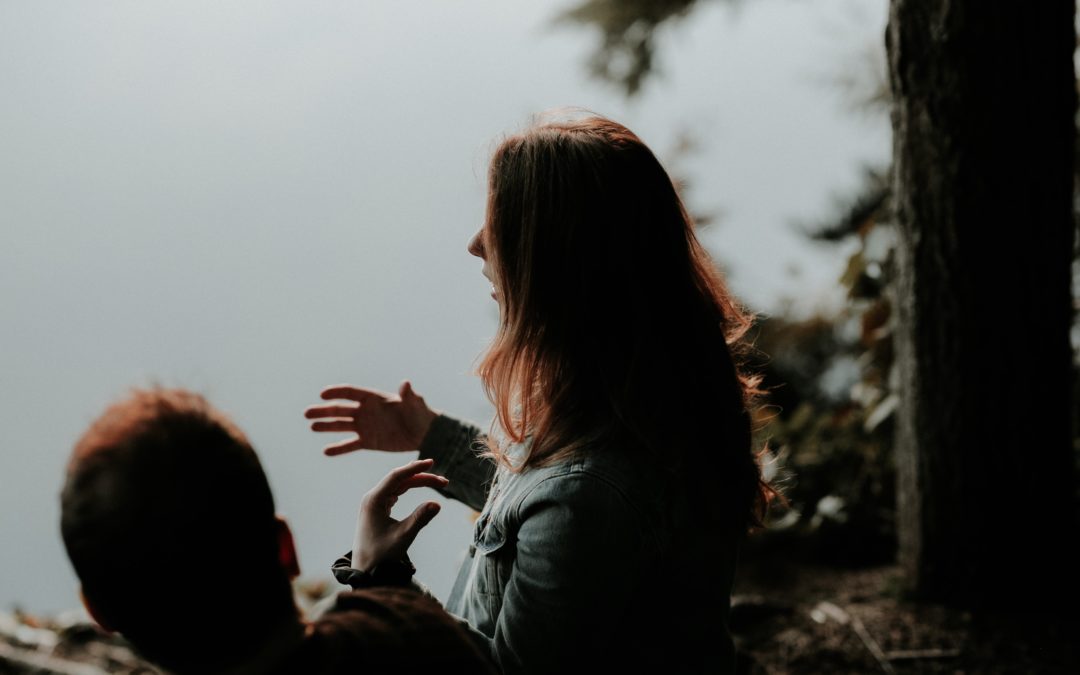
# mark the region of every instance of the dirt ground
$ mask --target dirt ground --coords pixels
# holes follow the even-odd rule
[[[890,566],[860,569],[840,569],[802,562],[774,551],[756,557],[751,549],[742,561],[732,608],[731,625],[740,655],[740,673],[746,675],[800,673],[1059,673],[1080,674],[1080,620],[1072,616],[1066,620],[1035,614],[997,614],[977,615],[948,608],[904,601],[898,568]],[[107,672],[146,675],[157,672],[138,659],[117,637],[104,635],[87,623],[37,619],[27,615],[0,615],[0,675],[28,674],[99,675]],[[325,587],[316,583],[308,591],[316,596]]]
[[[1039,614],[975,614],[935,605],[904,601],[899,569],[891,566],[852,570],[839,569],[781,560],[765,565],[745,559],[737,581],[732,613],[732,628],[740,654],[740,672],[757,674],[813,673],[1080,673],[1080,621],[1074,616],[1065,619]]]

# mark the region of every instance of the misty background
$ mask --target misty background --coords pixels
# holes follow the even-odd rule
[[[885,163],[889,155],[888,120],[854,107],[851,78],[875,69],[885,20],[884,0],[771,0],[703,6],[690,21],[661,29],[660,74],[634,99],[587,76],[584,65],[596,36],[579,26],[552,23],[573,2],[477,1],[333,2],[0,2],[0,606],[49,611],[77,605],[76,582],[59,540],[57,495],[71,445],[90,421],[130,387],[157,383],[196,389],[236,419],[258,448],[281,511],[294,528],[305,577],[324,577],[332,560],[350,546],[358,499],[388,470],[413,456],[363,452],[325,459],[320,448],[340,435],[313,434],[301,414],[325,385],[346,382],[393,391],[407,377],[433,407],[487,424],[492,414],[471,368],[496,328],[497,310],[466,242],[482,221],[487,157],[494,144],[546,108],[577,105],[611,117],[637,132],[676,176],[689,178],[685,195],[693,211],[717,216],[701,234],[739,296],[756,311],[808,311],[840,302],[837,279],[849,250],[810,243],[798,226],[816,223],[860,180],[862,166]],[[411,552],[422,580],[445,599],[470,534],[469,511],[452,503],[421,533]],[[241,581],[243,561],[219,560],[208,550],[208,562]],[[405,497],[394,513],[403,515],[432,492]]]

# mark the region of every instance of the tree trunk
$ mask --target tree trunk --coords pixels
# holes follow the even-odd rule
[[[892,0],[886,39],[894,104],[894,197],[899,231],[896,340],[902,402],[897,420],[900,561],[917,595],[967,606],[1055,606],[1075,597],[1080,566],[1069,549],[1078,544],[1075,468],[1072,445],[1071,260],[1073,245],[1073,166],[1076,129],[1075,0]]]

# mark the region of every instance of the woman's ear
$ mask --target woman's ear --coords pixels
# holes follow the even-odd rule
[[[84,607],[95,622],[103,629],[108,632],[115,632],[114,627],[105,618],[99,610],[87,597],[81,586],[79,592],[80,599]]]
[[[286,572],[290,580],[297,578],[300,573],[298,558],[293,537],[290,529],[284,518],[277,514],[276,517],[279,563]]]

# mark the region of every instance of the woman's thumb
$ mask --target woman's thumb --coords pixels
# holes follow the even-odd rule
[[[410,545],[420,530],[428,524],[438,513],[441,509],[441,505],[436,502],[426,502],[415,509],[411,515],[403,521],[404,527],[404,538],[408,545]]]
[[[399,397],[404,400],[408,397],[416,397],[416,395],[412,388],[410,381],[406,380],[402,384],[399,389]]]

